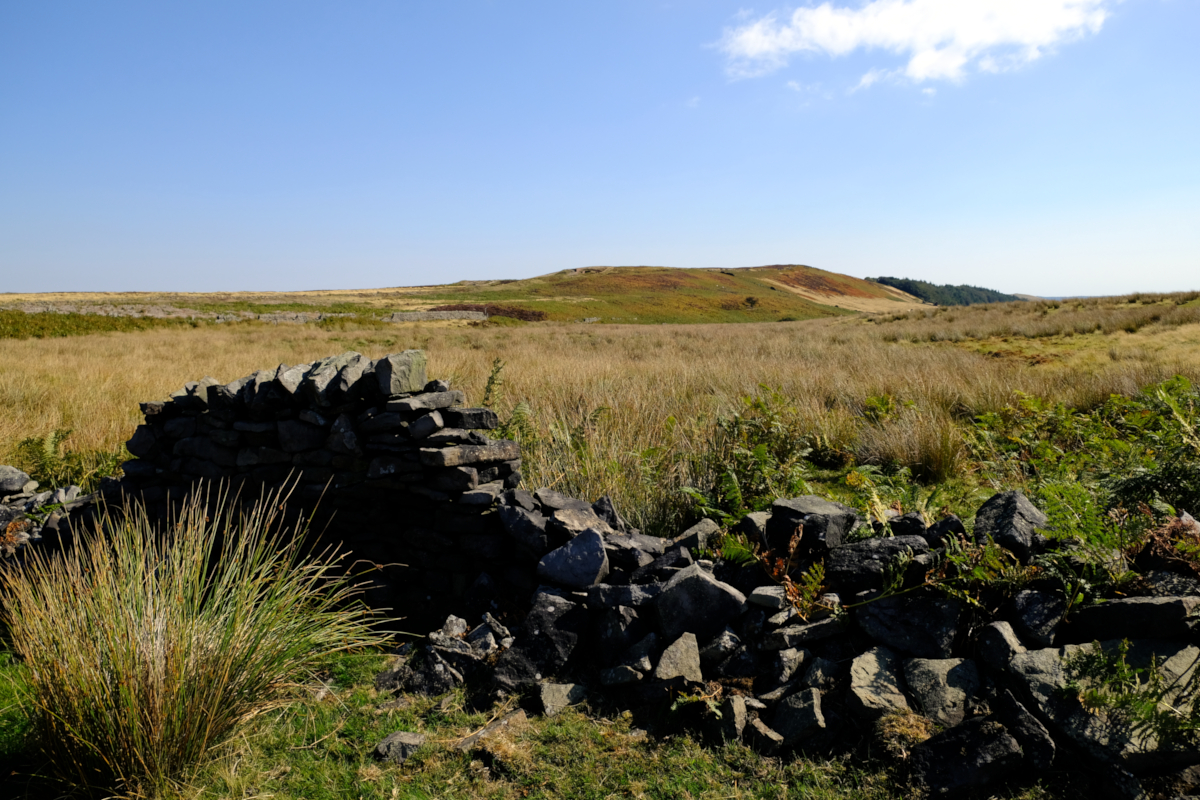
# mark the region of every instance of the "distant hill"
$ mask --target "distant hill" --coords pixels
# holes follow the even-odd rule
[[[968,285],[938,285],[923,281],[890,277],[867,278],[868,280],[897,289],[931,303],[944,306],[959,305],[967,305],[979,303],[1014,302],[1022,300],[1020,296],[1005,294],[997,291]]]

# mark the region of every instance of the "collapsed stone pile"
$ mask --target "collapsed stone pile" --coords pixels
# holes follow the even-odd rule
[[[806,617],[760,565],[738,566],[711,557],[720,528],[707,519],[672,540],[644,536],[623,521],[606,497],[592,505],[548,490],[513,489],[499,496],[497,511],[513,546],[537,561],[538,586],[525,616],[502,624],[489,614],[473,629],[455,615],[376,679],[380,689],[439,694],[464,683],[478,694],[522,694],[535,711],[550,714],[581,700],[630,707],[685,701],[685,722],[713,739],[742,740],[766,753],[847,747],[889,714],[916,713],[941,730],[914,748],[908,761],[914,782],[936,796],[985,785],[1015,773],[1047,770],[1057,757],[1081,758],[1102,768],[1116,796],[1138,797],[1138,776],[1179,769],[1200,762],[1200,752],[1185,746],[1160,747],[1154,736],[1114,727],[1064,694],[1064,659],[1096,639],[1110,652],[1128,638],[1130,664],[1146,667],[1157,656],[1167,682],[1189,692],[1200,655],[1192,615],[1200,601],[1200,584],[1182,576],[1159,574],[1146,583],[1151,596],[1116,599],[1078,610],[1065,622],[1066,603],[1054,581],[1034,582],[991,618],[925,583],[950,538],[967,536],[966,526],[952,515],[929,527],[918,514],[899,515],[873,529],[850,507],[812,496],[777,500],[769,512],[750,514],[736,527],[765,549],[781,549],[799,533],[800,564],[824,563],[827,594]],[[991,537],[1024,563],[1051,545],[1038,531],[1048,520],[1021,493],[1008,491],[995,496],[977,511],[973,537]],[[884,595],[885,581],[898,565],[904,569],[902,592]]]
[[[39,492],[40,485],[26,473],[12,466],[0,465],[0,557],[10,557],[29,544],[39,544],[48,537],[56,540],[61,528],[66,528],[66,519],[71,511],[90,504],[92,496],[82,496],[80,487],[73,485]]]

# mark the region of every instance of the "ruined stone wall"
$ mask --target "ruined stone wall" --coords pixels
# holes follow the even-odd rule
[[[205,482],[226,481],[245,498],[257,498],[262,489],[296,482],[290,507],[304,514],[316,509],[314,530],[323,530],[323,541],[344,543],[361,569],[377,564],[370,602],[413,618],[436,609],[443,619],[447,609],[485,608],[503,595],[526,594],[535,584],[536,561],[513,551],[493,508],[499,494],[520,484],[520,452],[516,442],[490,438],[499,421],[490,409],[469,407],[466,396],[442,381],[428,381],[424,352],[411,350],[372,361],[353,351],[311,363],[267,369],[225,384],[210,377],[188,384],[165,401],[141,403],[144,420],[126,446],[137,459],[126,463],[119,490],[145,502],[153,514],[166,515],[171,505]]]

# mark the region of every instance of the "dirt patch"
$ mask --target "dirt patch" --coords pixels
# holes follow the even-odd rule
[[[768,283],[817,303],[834,306],[856,311],[875,312],[892,312],[928,306],[918,299],[902,292],[896,292],[895,299],[845,294],[841,290],[827,291],[819,291],[814,289],[793,285],[773,279],[763,279]]]

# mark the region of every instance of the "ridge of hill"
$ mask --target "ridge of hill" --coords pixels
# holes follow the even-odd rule
[[[771,265],[755,267],[693,269],[644,266],[632,267],[597,266],[569,269],[521,280],[461,281],[453,284],[364,290],[335,290],[298,292],[180,293],[130,293],[27,295],[0,295],[0,307],[29,311],[67,311],[124,316],[170,316],[294,312],[386,314],[397,311],[430,311],[444,306],[487,305],[519,310],[552,321],[650,324],[664,323],[763,322],[819,318],[862,312],[902,311],[924,305],[920,299],[893,287],[803,265]]]
[[[1002,293],[994,290],[968,285],[940,285],[913,279],[888,277],[868,278],[868,280],[903,291],[927,302],[942,306],[959,305],[969,305],[979,303],[1012,302],[1023,300],[1021,296]]]

